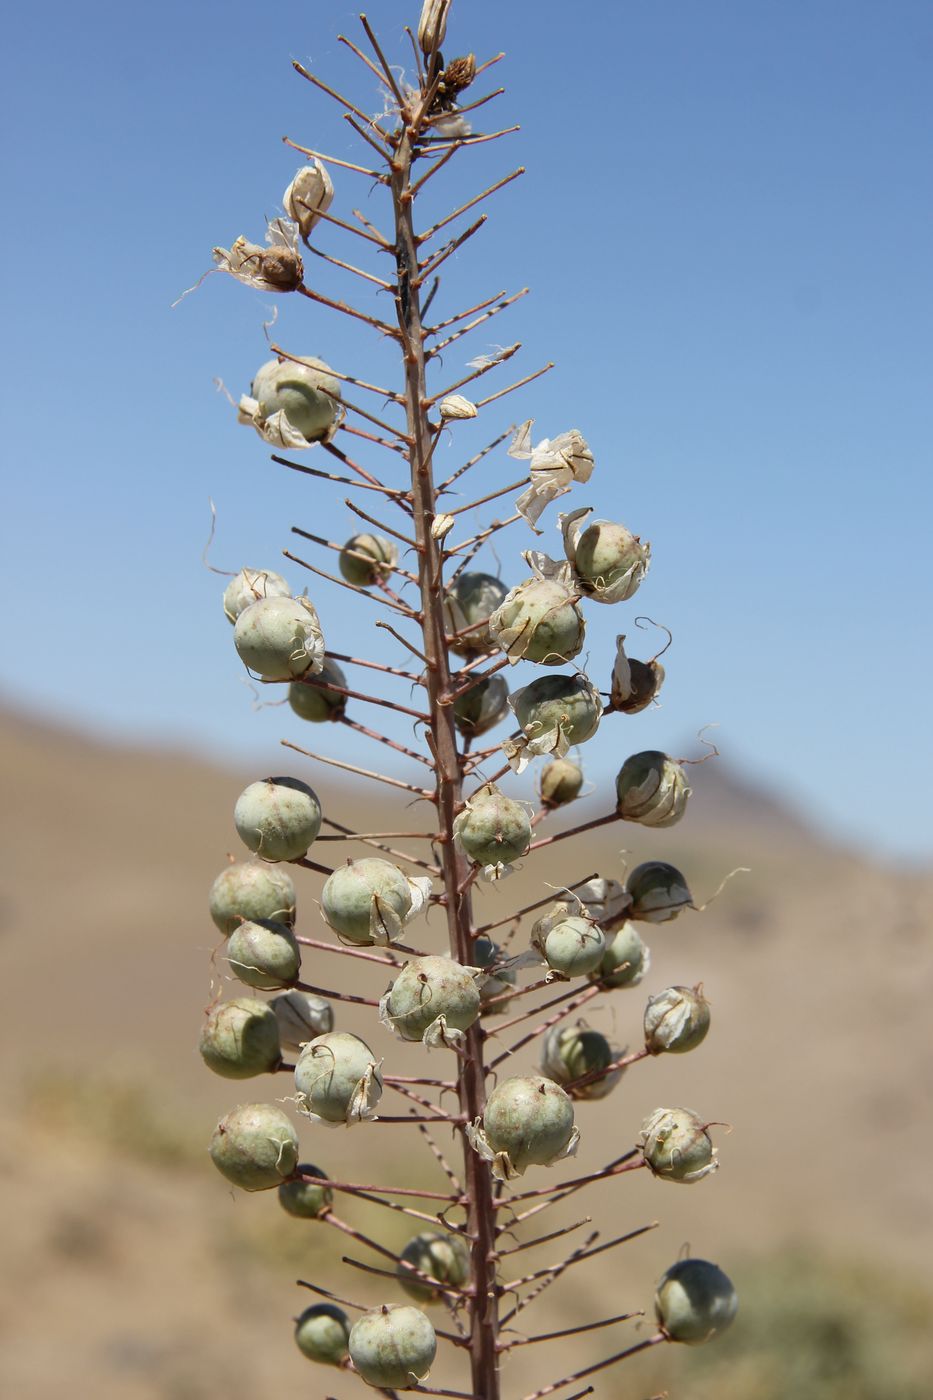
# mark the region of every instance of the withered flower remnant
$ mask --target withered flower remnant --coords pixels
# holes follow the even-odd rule
[[[227,586],[223,595],[224,614],[233,625],[241,613],[251,604],[263,598],[272,597],[291,597],[291,590],[285,579],[275,571],[244,568],[238,572]]]
[[[613,710],[628,714],[640,713],[653,703],[661,689],[665,676],[664,668],[656,658],[646,663],[627,656],[624,649],[625,636],[620,634],[617,638],[617,651],[611,679],[610,704]]]
[[[572,429],[552,439],[543,438],[536,446],[531,446],[531,430],[534,420],[528,420],[519,427],[508,450],[509,455],[520,460],[528,460],[531,484],[516,502],[516,509],[534,529],[540,516],[549,503],[568,491],[575,482],[588,482],[594,468],[594,459],[587,443],[577,429]]]
[[[269,222],[266,234],[266,247],[254,244],[241,235],[234,242],[229,250],[221,247],[213,248],[213,258],[218,270],[227,272],[237,280],[252,288],[268,292],[288,292],[297,290],[303,284],[303,263],[297,248],[298,227],[289,220],[280,218]]]
[[[298,227],[302,238],[306,241],[312,229],[329,209],[334,195],[333,183],[325,167],[317,159],[313,159],[299,170],[283,194],[283,206],[288,216]]]

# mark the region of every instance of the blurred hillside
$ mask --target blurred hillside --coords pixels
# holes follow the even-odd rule
[[[706,912],[648,932],[653,968],[641,987],[595,1000],[587,1019],[622,1043],[637,1043],[644,997],[671,983],[703,983],[713,1007],[713,1031],[697,1053],[635,1065],[604,1107],[581,1104],[581,1170],[626,1150],[646,1113],[659,1104],[684,1104],[734,1129],[717,1131],[722,1171],[687,1191],[634,1174],[553,1211],[550,1228],[589,1212],[608,1238],[656,1218],[659,1229],[581,1268],[570,1285],[552,1288],[527,1315],[530,1330],[649,1305],[652,1283],[688,1240],[693,1253],[717,1259],[741,1286],[743,1315],[719,1350],[649,1358],[602,1379],[598,1394],[638,1399],[663,1385],[689,1400],[920,1400],[932,1369],[928,1281],[933,1088],[929,1067],[933,876],[886,869],[829,844],[715,762],[692,771],[697,791],[684,822],[658,835],[612,826],[554,847],[499,888],[482,890],[481,917],[494,920],[552,885],[619,871],[621,846],[633,861],[657,854],[683,868],[700,903],[734,866],[747,865]],[[231,810],[240,788],[259,773],[226,773],[182,755],[118,749],[11,714],[1,715],[0,954],[3,981],[0,1200],[5,1285],[0,1313],[0,1390],[20,1400],[89,1396],[101,1400],[193,1400],[360,1394],[356,1384],[314,1370],[292,1347],[289,1320],[310,1298],[293,1285],[303,1275],[371,1304],[382,1299],[380,1281],[334,1264],[347,1246],[333,1231],[288,1221],[269,1196],[233,1197],[204,1154],[214,1120],[236,1101],[287,1095],[289,1081],[235,1085],[205,1071],[195,1050],[200,1016],[211,995],[215,933],[206,911],[207,887],[237,845]],[[409,1129],[386,1126],[331,1133],[301,1126],[303,1153],[335,1177],[438,1185],[431,1158],[412,1163]],[[636,1336],[629,1324],[600,1337],[518,1350],[512,1395],[627,1344]],[[372,830],[413,820],[403,803],[343,788],[293,755],[278,765],[312,781],[327,811]],[[304,960],[307,981],[380,995],[383,970],[323,954]],[[367,1016],[338,1012],[339,1025],[359,1031],[399,1068],[414,1061]],[[345,1203],[342,1213],[395,1247],[407,1236],[399,1218]],[[299,931],[316,937],[318,877],[299,871]],[[418,928],[420,946],[439,951],[445,942],[437,914]],[[547,1246],[523,1256],[531,1270],[559,1256]],[[548,819],[543,832],[571,823],[566,815]],[[593,805],[574,809],[574,821],[599,813]],[[324,860],[360,850],[334,844]],[[534,1059],[520,1052],[514,1071],[528,1071]],[[436,1384],[450,1384],[455,1374],[438,1367]]]

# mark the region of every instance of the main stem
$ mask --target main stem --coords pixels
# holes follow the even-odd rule
[[[424,344],[418,278],[418,247],[413,226],[411,184],[412,146],[409,131],[403,130],[392,163],[391,185],[395,215],[397,279],[397,310],[405,357],[405,389],[415,533],[418,550],[424,656],[427,660],[429,730],[435,760],[437,817],[451,954],[466,966],[472,964],[472,913],[470,892],[457,893],[469,870],[453,842],[453,823],[461,805],[462,777],[452,705],[448,699],[451,678],[443,609],[442,546],[431,534],[436,505],[432,460],[433,434],[428,420]],[[468,1199],[467,1227],[472,1240],[473,1291],[470,1303],[470,1346],[473,1394],[483,1400],[500,1400],[497,1360],[498,1311],[496,1289],[495,1214],[490,1170],[464,1139],[465,1192]],[[461,1111],[469,1122],[481,1115],[486,1101],[482,1030],[477,1023],[466,1033],[465,1054],[459,1061],[458,1091]]]

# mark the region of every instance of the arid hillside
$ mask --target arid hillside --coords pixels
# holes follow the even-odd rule
[[[19,1400],[198,1400],[359,1395],[358,1382],[312,1368],[291,1345],[289,1320],[310,1297],[293,1286],[300,1275],[372,1304],[395,1286],[336,1263],[350,1243],[323,1227],[288,1221],[270,1196],[233,1197],[204,1152],[215,1119],[239,1100],[287,1096],[289,1079],[236,1085],[208,1074],[195,1051],[200,1018],[222,969],[210,963],[218,939],[205,909],[208,886],[237,844],[231,813],[238,791],[259,772],[227,773],[182,755],[117,749],[8,714],[1,717],[0,948],[4,993],[0,1149],[3,1300],[0,1306],[0,1391]],[[735,1346],[762,1333],[773,1280],[847,1279],[853,1332],[874,1298],[905,1298],[892,1338],[908,1379],[929,1361],[920,1320],[928,1308],[933,1130],[928,1011],[933,990],[933,877],[887,870],[831,845],[712,762],[695,771],[697,794],[683,823],[654,837],[630,826],[603,828],[534,860],[501,887],[482,891],[482,912],[491,920],[565,882],[619,871],[622,846],[632,861],[656,854],[684,869],[699,904],[734,866],[745,866],[707,910],[648,931],[653,967],[642,985],[590,1003],[586,1018],[624,1044],[637,1044],[645,997],[672,983],[702,983],[713,1007],[713,1030],[696,1053],[635,1064],[605,1104],[580,1104],[582,1170],[625,1152],[651,1108],[682,1103],[733,1129],[716,1128],[722,1171],[687,1190],[634,1173],[552,1212],[553,1227],[590,1214],[606,1239],[657,1219],[657,1230],[582,1267],[525,1314],[529,1330],[649,1306],[653,1281],[686,1243],[749,1285]],[[641,1400],[663,1383],[684,1400],[784,1400],[785,1395],[920,1399],[923,1388],[809,1390],[806,1378],[787,1391],[745,1351],[736,1361],[739,1389],[710,1378],[706,1357],[651,1358],[601,1382],[598,1394]],[[302,1125],[302,1152],[336,1178],[436,1184],[438,1169],[408,1128],[383,1125],[329,1133]],[[540,1380],[625,1346],[638,1335],[628,1323],[606,1335],[515,1351],[511,1400]],[[293,772],[313,782],[327,811],[372,830],[412,819],[389,794],[383,805],[296,760]],[[307,982],[380,995],[384,970],[321,953],[304,961]],[[400,1217],[343,1203],[345,1216],[395,1248],[408,1236]],[[338,1011],[339,1025],[359,1031],[395,1065],[413,1064],[368,1013]],[[315,900],[321,877],[298,872],[299,932],[322,937]],[[436,913],[417,930],[420,946],[441,952],[445,937]],[[555,1261],[560,1243],[517,1256],[530,1270]],[[439,1365],[434,1384],[451,1384],[456,1373]],[[518,1052],[515,1071],[533,1068],[531,1052]],[[544,833],[571,822],[567,813],[548,819]],[[360,848],[328,846],[335,861]]]

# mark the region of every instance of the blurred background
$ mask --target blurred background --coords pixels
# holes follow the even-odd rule
[[[930,506],[930,8],[922,3],[620,4],[585,15],[558,5],[456,0],[446,53],[508,54],[475,91],[508,86],[474,126],[522,130],[458,157],[422,200],[428,223],[521,164],[528,170],[489,205],[490,225],[448,263],[434,308],[441,319],[502,290],[532,293],[446,355],[437,387],[462,378],[472,357],[521,340],[524,349],[484,381],[490,393],[553,359],[551,374],[446,435],[438,459],[445,474],[512,424],[534,416],[533,440],[579,426],[596,455],[593,480],[544,516],[540,541],[523,524],[498,534],[477,562],[512,585],[526,573],[520,550],[560,551],[556,510],[590,504],[651,540],[654,564],[633,605],[588,609],[587,670],[607,687],[617,632],[645,659],[664,642],[633,622],[644,613],[674,633],[660,708],[605,724],[582,754],[591,790],[573,818],[600,814],[621,759],[640,748],[699,758],[698,729],[711,722],[723,757],[693,770],[697,792],[684,823],[659,838],[608,828],[481,896],[490,920],[554,884],[658,855],[682,867],[700,903],[735,866],[749,866],[709,909],[652,932],[653,971],[642,987],[598,1001],[590,1017],[623,1044],[637,1039],[645,993],[703,980],[715,1028],[696,1055],[634,1066],[606,1105],[581,1105],[585,1165],[622,1151],[656,1103],[681,1102],[733,1127],[718,1137],[723,1171],[688,1192],[636,1175],[580,1202],[609,1236],[657,1219],[659,1228],[542,1296],[536,1330],[650,1305],[653,1282],[683,1246],[726,1267],[742,1294],[741,1320],[715,1348],[641,1358],[600,1381],[599,1394],[640,1399],[665,1388],[694,1400],[920,1400],[933,1372],[929,1251],[931,873],[928,530]],[[211,567],[275,567],[315,599],[327,636],[369,658],[405,664],[372,605],[280,559],[295,524],[341,542],[357,528],[340,487],[284,471],[230,407],[268,355],[267,338],[378,383],[398,383],[389,346],[323,308],[250,291],[218,273],[172,307],[240,232],[258,242],[300,160],[280,138],[360,161],[338,107],[291,70],[296,58],[376,114],[377,83],[336,39],[360,30],[352,5],[329,0],[288,13],[174,1],[142,12],[106,3],[16,10],[2,100],[10,249],[3,358],[6,458],[2,552],[12,587],[0,660],[2,1057],[2,1389],[25,1400],[70,1394],[136,1400],[356,1392],[307,1364],[290,1343],[300,1275],[378,1302],[379,1281],[340,1269],[337,1233],[295,1224],[267,1197],[232,1197],[203,1151],[213,1123],[240,1091],[204,1071],[194,1046],[216,979],[206,890],[237,844],[231,806],[247,781],[283,770],[312,782],[329,811],[395,827],[406,808],[279,749],[281,737],[375,768],[384,761],[331,726],[313,731],[246,680],[219,605],[224,582],[201,561],[216,510]],[[631,1323],[608,1335],[516,1351],[514,1395],[634,1339]],[[360,1178],[375,1155],[367,1132],[321,1136],[303,1128],[302,1149],[332,1174]],[[436,1185],[431,1160],[411,1162],[407,1130],[375,1129],[386,1178]],[[335,171],[335,215],[388,222],[380,191],[360,175]],[[308,282],[378,315],[388,304],[351,277],[308,255]],[[522,475],[502,446],[464,480],[460,506]],[[399,29],[419,8],[384,0],[370,14],[393,60],[411,62]],[[330,227],[315,244],[379,272],[362,242]],[[316,936],[318,877],[299,883],[300,931]],[[400,1246],[405,1228],[361,1213],[357,1223]],[[497,502],[462,517],[471,533],[505,510]],[[312,979],[340,986],[345,963],[329,958]],[[356,459],[391,475],[370,446],[354,439]]]

